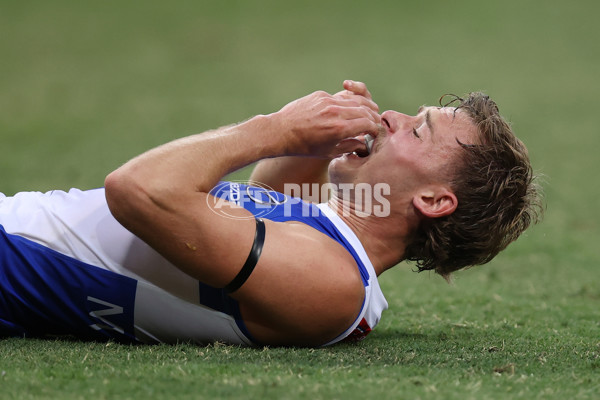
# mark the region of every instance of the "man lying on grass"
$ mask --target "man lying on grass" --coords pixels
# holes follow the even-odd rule
[[[150,343],[188,341],[203,343],[217,341],[243,345],[285,345],[316,346],[363,338],[378,322],[387,305],[376,277],[405,259],[415,261],[420,270],[433,270],[444,277],[461,268],[488,262],[539,218],[539,198],[526,149],[499,115],[495,103],[479,92],[440,107],[421,107],[413,117],[390,110],[380,114],[364,83],[345,81],[344,90],[334,95],[319,91],[292,102],[273,114],[259,115],[242,123],[175,140],[138,156],[107,176],[103,190],[16,194],[12,197],[0,196],[0,336],[70,335],[84,339]],[[258,161],[249,184],[219,182],[226,174]],[[330,199],[321,203],[315,193],[326,187]]]

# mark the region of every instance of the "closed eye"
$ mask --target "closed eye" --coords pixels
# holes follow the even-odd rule
[[[412,131],[415,137],[420,138],[420,137],[416,129],[414,128],[413,127]]]

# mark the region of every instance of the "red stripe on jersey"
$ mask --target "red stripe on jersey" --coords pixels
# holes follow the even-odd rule
[[[351,333],[343,340],[346,341],[351,341],[351,342],[363,340],[371,331],[372,330],[367,321],[363,318],[359,324],[352,333]]]

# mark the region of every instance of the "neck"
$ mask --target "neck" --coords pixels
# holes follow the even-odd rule
[[[350,228],[357,236],[364,248],[378,276],[404,259],[405,249],[418,223],[417,216],[390,212],[387,216],[366,215],[356,210],[352,203],[345,201],[334,195],[327,204]],[[413,209],[409,207],[393,207],[397,210]]]

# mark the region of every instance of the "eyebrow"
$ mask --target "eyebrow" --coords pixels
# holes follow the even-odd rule
[[[425,118],[427,126],[428,126],[432,136],[433,136],[434,132],[433,125],[431,119],[431,114],[430,110],[428,110]]]
[[[434,131],[432,122],[431,118],[431,114],[430,110],[427,110],[425,117],[425,121],[432,135],[433,135]],[[427,107],[424,105],[422,105],[418,108],[417,113],[418,114],[419,114]]]

